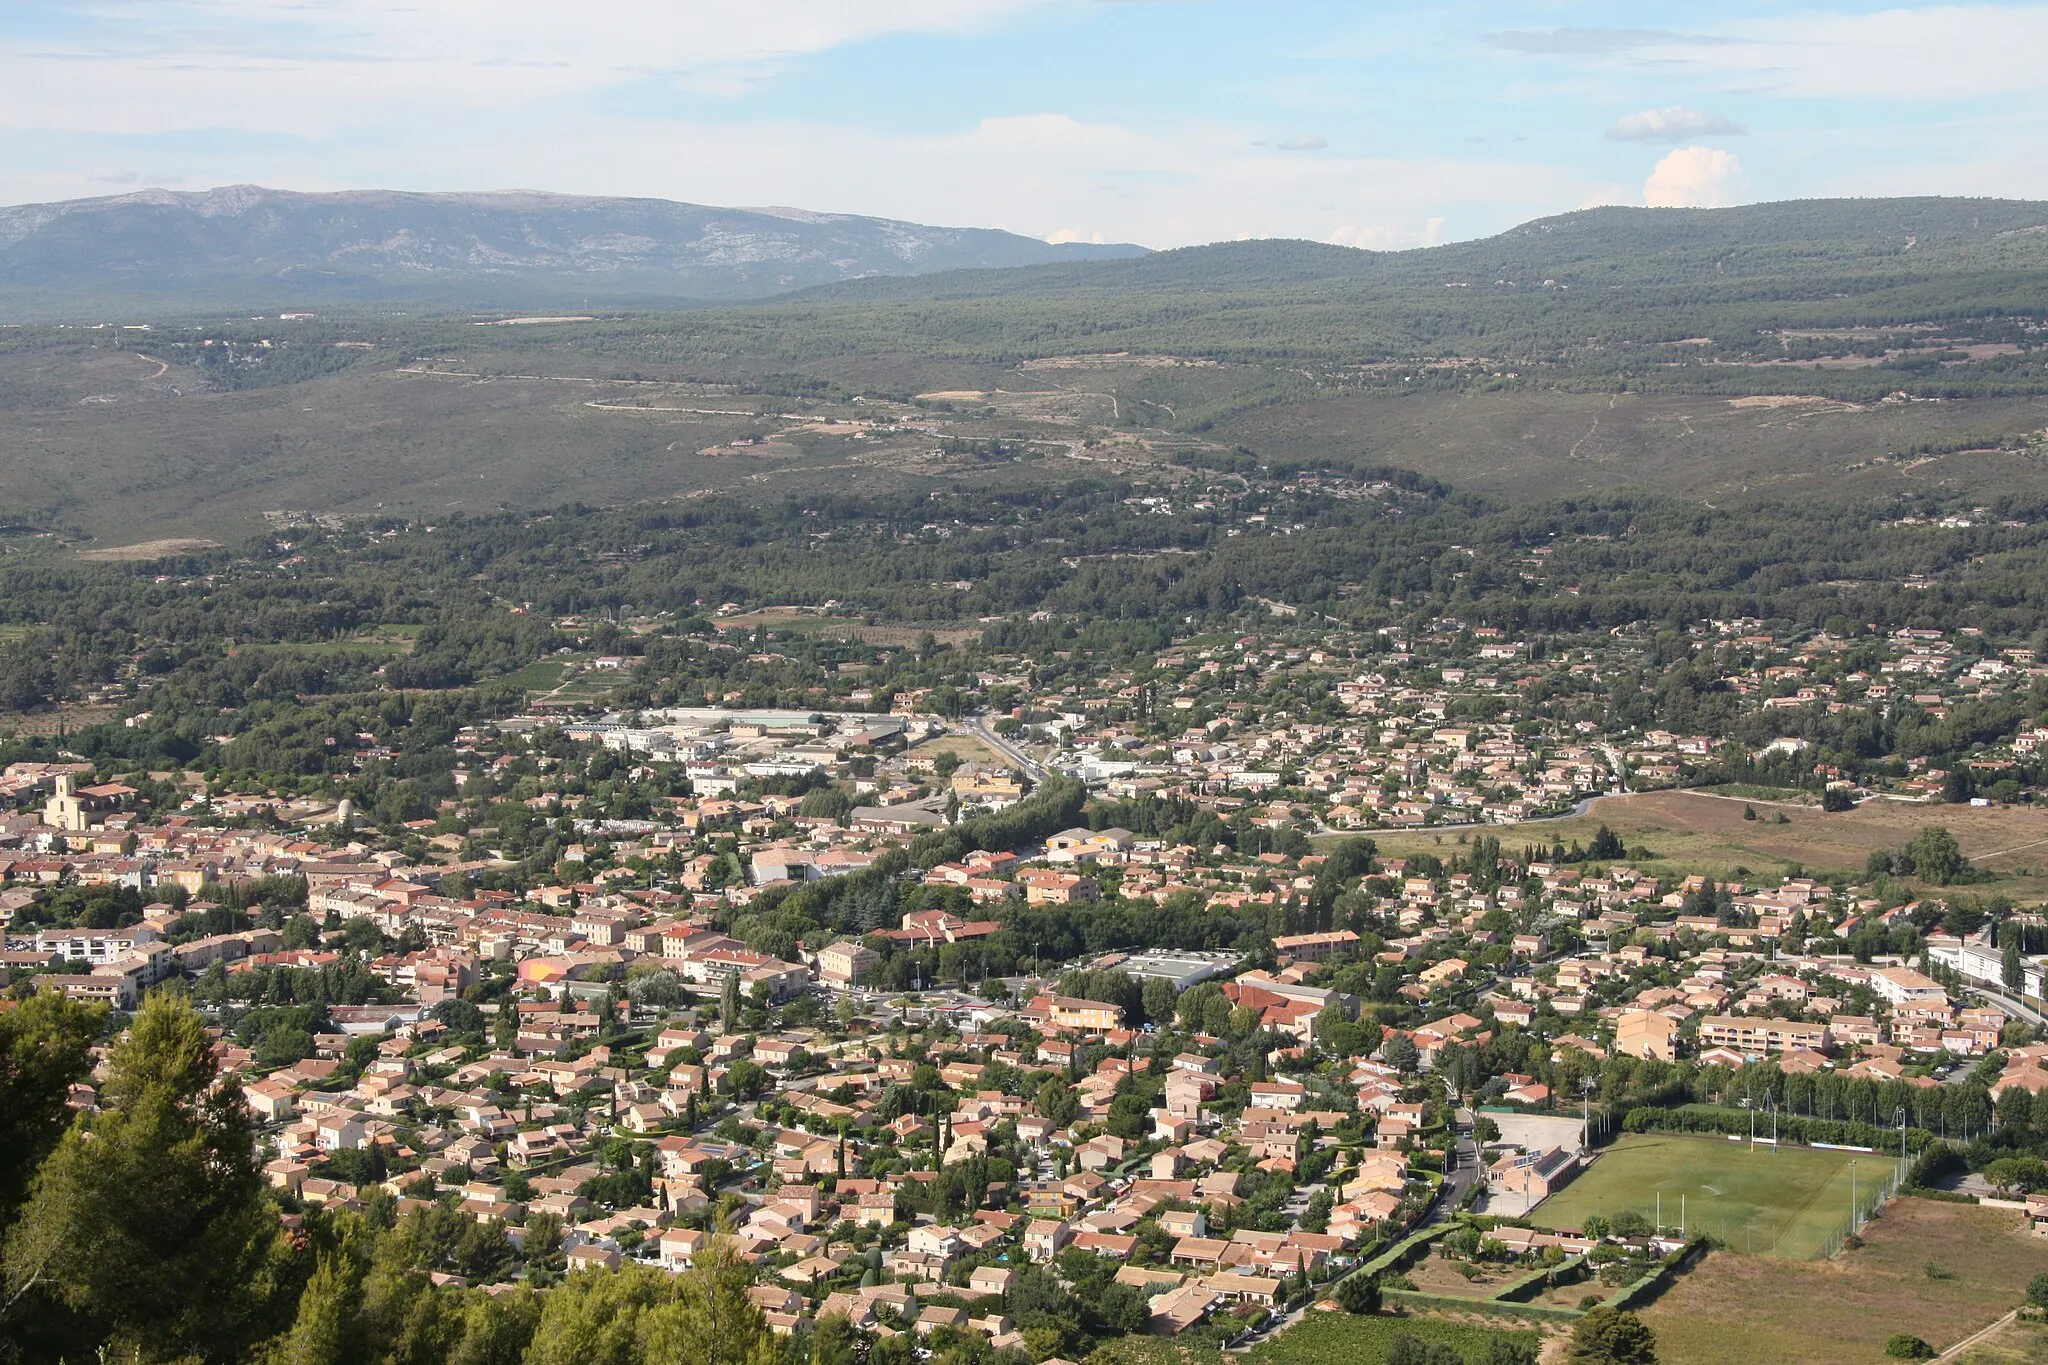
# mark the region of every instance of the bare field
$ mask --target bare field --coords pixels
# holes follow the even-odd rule
[[[49,709],[27,713],[0,711],[0,736],[50,736],[112,721],[119,712],[115,706],[71,703]]]
[[[1631,487],[1682,495],[1859,496],[1915,489],[1998,491],[2039,486],[2043,464],[2037,457],[1963,453],[1909,462],[1881,457],[1969,432],[2038,430],[2048,422],[2048,398],[1990,399],[1888,406],[1806,402],[1738,405],[1724,397],[1511,392],[1315,399],[1254,410],[1219,425],[1210,438],[1245,445],[1265,456],[1298,459],[1321,457],[1409,468],[1466,489],[1510,496],[1547,497]]]
[[[77,556],[80,560],[114,562],[143,562],[170,557],[191,551],[221,548],[219,542],[205,539],[179,538],[167,538],[126,545],[78,551]]]
[[[1873,799],[1848,812],[1826,813],[1817,808],[1685,791],[1664,791],[1603,798],[1594,802],[1584,816],[1467,830],[1374,832],[1371,836],[1386,855],[1456,852],[1458,836],[1492,835],[1510,850],[1536,843],[1588,841],[1602,823],[1610,827],[1631,849],[1645,845],[1658,863],[1726,877],[1742,866],[1755,873],[1782,873],[1795,866],[1812,871],[1861,870],[1872,850],[1902,846],[1923,826],[1942,824],[1954,833],[1964,853],[1999,875],[2007,890],[2014,878],[2039,879],[2038,869],[2048,869],[2048,812],[2032,807],[1926,806]],[[1783,812],[1789,824],[1745,820],[1746,805],[1766,816]]]
[[[1720,1365],[1732,1361],[1769,1361],[1776,1365],[1875,1365],[1884,1359],[1884,1342],[1891,1333],[1908,1332],[1943,1350],[1997,1319],[2021,1300],[2029,1278],[2048,1269],[2048,1243],[2023,1231],[2016,1213],[1905,1198],[1894,1202],[1865,1232],[1866,1246],[1825,1261],[1799,1262],[1713,1252],[1642,1313],[1657,1334],[1659,1358],[1667,1365]]]

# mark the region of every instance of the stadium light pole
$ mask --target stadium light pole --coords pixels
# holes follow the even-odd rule
[[[1899,1106],[1894,1115],[1898,1122],[1901,1137],[1900,1162],[1897,1184],[1902,1185],[1906,1177],[1908,1169],[1907,1152],[1907,1112],[1904,1106]]]
[[[1852,1183],[1851,1233],[1858,1231],[1857,1168],[1857,1162],[1853,1158],[1850,1163]]]

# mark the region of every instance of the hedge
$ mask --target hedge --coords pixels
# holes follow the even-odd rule
[[[1407,1290],[1389,1289],[1383,1292],[1384,1302],[1411,1308],[1470,1313],[1527,1321],[1544,1321],[1567,1322],[1576,1320],[1585,1314],[1577,1309],[1501,1301],[1497,1299],[1472,1299]]]
[[[1574,1256],[1555,1266],[1540,1266],[1504,1286],[1491,1297],[1497,1302],[1516,1302],[1557,1284],[1571,1283],[1577,1278],[1586,1258],[1582,1256]]]
[[[1389,1270],[1404,1268],[1420,1257],[1413,1255],[1418,1248],[1426,1248],[1429,1243],[1453,1230],[1449,1225],[1438,1225],[1410,1235],[1395,1243],[1374,1259],[1361,1265],[1354,1273],[1370,1276],[1381,1274]]]
[[[1602,1304],[1618,1311],[1632,1308],[1655,1298],[1682,1267],[1710,1246],[1709,1239],[1703,1235],[1689,1242],[1682,1248],[1664,1258],[1656,1270],[1623,1287],[1620,1293]]]

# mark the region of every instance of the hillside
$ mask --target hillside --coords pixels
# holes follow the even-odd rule
[[[2029,201],[1892,199],[1801,201],[1718,210],[1599,208],[1536,221],[1490,239],[1383,254],[1299,241],[1236,242],[1154,253],[1141,259],[840,283],[753,308],[726,333],[722,320],[693,320],[707,346],[768,337],[774,322],[803,322],[803,343],[817,349],[906,350],[988,360],[1141,348],[1248,362],[1296,361],[1334,365],[1460,356],[1573,365],[1604,373],[1714,360],[1820,359],[1826,348],[1791,357],[1758,333],[1789,328],[1897,328],[1970,319],[1987,324],[1971,335],[1985,344],[2025,341],[2014,320],[2048,315],[2048,204]]]
[[[1242,242],[1109,260],[842,282],[783,297],[664,311],[592,307],[586,320],[498,327],[452,310],[322,307],[315,318],[180,322],[174,309],[128,316],[129,327],[0,329],[0,495],[23,523],[133,539],[246,534],[275,508],[410,515],[828,486],[1030,486],[1099,474],[1152,480],[1269,462],[1411,469],[1477,493],[1520,500],[1634,488],[1716,503],[1907,496],[1987,502],[2037,487],[2048,450],[2048,243],[2048,205],[1994,201],[1888,200],[1761,205],[1722,211],[1594,210],[1536,222],[1484,242],[1382,254],[1304,242]]]
[[[856,277],[1114,258],[1142,253],[1134,246],[1054,245],[1003,231],[931,227],[892,220],[783,209],[729,209],[650,199],[576,197],[524,192],[437,195],[382,192],[303,194],[238,185],[194,194],[152,190],[121,196],[0,209],[0,284],[7,313],[20,317],[95,314],[111,306],[204,309],[289,307],[320,303],[394,301],[488,308],[749,299]]]

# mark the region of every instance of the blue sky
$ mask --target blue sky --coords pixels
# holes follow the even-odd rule
[[[1710,205],[1807,196],[1929,193],[2048,197],[2048,4],[1631,5],[1582,2],[1387,4],[1205,0],[583,0],[10,0],[0,8],[0,203],[246,182],[296,189],[533,189],[813,208],[1163,247],[1243,236],[1291,236],[1397,248],[1487,234],[1533,217],[1599,203]]]

